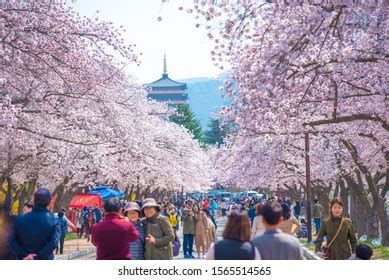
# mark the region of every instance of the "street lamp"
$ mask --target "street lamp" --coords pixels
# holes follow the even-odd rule
[[[305,153],[306,173],[306,180],[307,206],[307,211],[306,209],[307,215],[307,224],[308,228],[307,237],[307,241],[309,244],[312,240],[312,227],[311,206],[311,189],[310,182],[311,184],[310,171],[310,154],[309,156],[310,149],[309,138],[309,134],[307,131],[305,134]]]

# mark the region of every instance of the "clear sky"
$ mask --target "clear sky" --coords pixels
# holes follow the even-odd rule
[[[162,4],[162,0],[77,0],[73,7],[82,15],[89,16],[96,16],[95,12],[99,10],[98,17],[103,20],[112,22],[117,26],[123,25],[126,30],[125,39],[128,43],[135,43],[137,46],[137,51],[143,53],[141,60],[141,66],[131,66],[126,71],[138,78],[144,83],[148,83],[160,78],[163,68],[163,55],[166,51],[167,59],[167,66],[169,77],[176,79],[182,79],[196,77],[214,77],[221,72],[217,67],[213,66],[211,59],[210,52],[212,46],[210,40],[208,39],[204,28],[195,28],[196,21],[193,15],[189,14],[184,11],[179,11],[178,8],[183,2],[183,0],[171,0],[166,4]],[[186,7],[187,8],[191,1],[186,0]],[[161,21],[157,20],[160,15],[164,19]]]

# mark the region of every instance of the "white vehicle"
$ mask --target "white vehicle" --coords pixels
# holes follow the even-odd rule
[[[260,194],[256,191],[245,191],[243,195],[243,197],[245,197],[246,199],[246,197],[250,199],[250,200],[254,198],[258,199],[264,196],[263,194]]]

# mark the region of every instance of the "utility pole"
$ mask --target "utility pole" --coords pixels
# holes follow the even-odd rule
[[[307,241],[308,243],[312,242],[312,223],[311,206],[312,196],[311,192],[311,188],[310,165],[310,154],[309,156],[310,149],[309,138],[309,134],[307,131],[305,134],[305,153],[306,173],[306,184],[307,202],[306,207],[308,231]]]

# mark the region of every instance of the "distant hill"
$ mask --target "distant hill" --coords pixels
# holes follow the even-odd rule
[[[221,93],[219,89],[223,84],[223,80],[219,79],[215,79],[204,77],[199,77],[197,78],[191,78],[178,81],[180,82],[187,83],[188,102],[197,119],[199,119],[204,130],[207,129],[207,126],[211,117],[214,112],[218,112],[222,106],[227,104],[228,100],[221,98]]]

